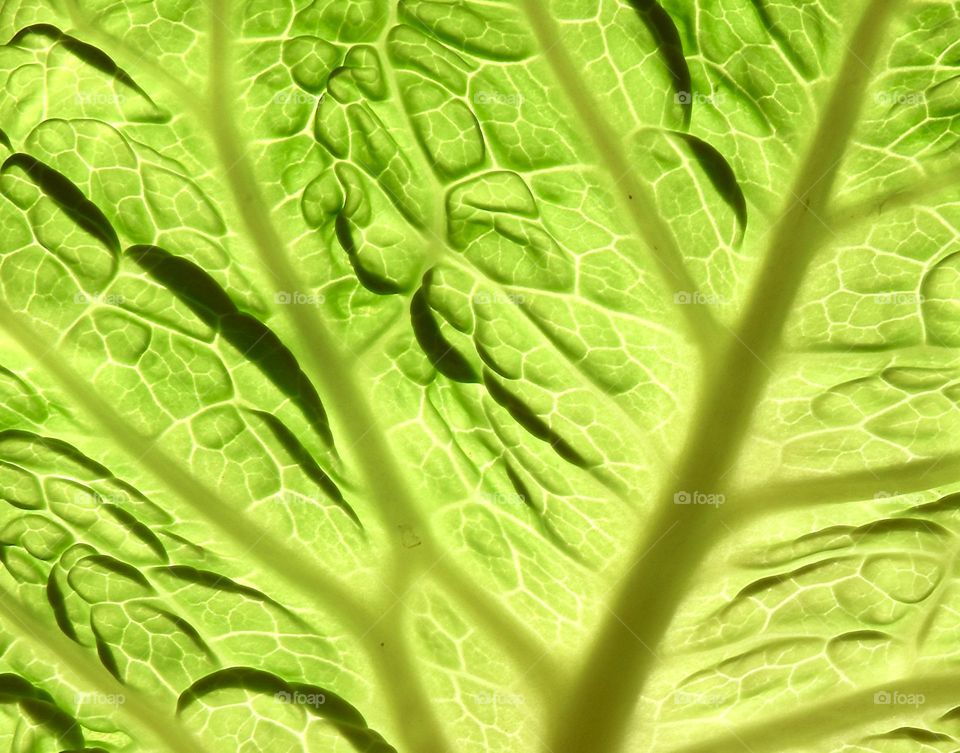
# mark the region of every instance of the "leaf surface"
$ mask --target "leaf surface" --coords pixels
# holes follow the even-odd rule
[[[960,732],[957,563],[960,483],[960,304],[959,4],[952,0],[602,0],[345,0],[154,2],[11,0],[0,7],[0,751],[23,753],[358,751],[425,753],[749,752],[896,753],[955,750]]]

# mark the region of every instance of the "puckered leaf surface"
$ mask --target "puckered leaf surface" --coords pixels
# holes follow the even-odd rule
[[[954,0],[162,0],[7,0],[0,8],[0,750],[12,753],[347,753],[616,753],[950,753],[960,746],[960,49],[960,4]]]

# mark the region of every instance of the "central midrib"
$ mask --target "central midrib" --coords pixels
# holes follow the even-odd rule
[[[656,653],[679,603],[713,541],[718,515],[708,516],[696,508],[671,504],[674,492],[681,490],[721,493],[723,479],[739,454],[756,406],[769,378],[769,364],[776,354],[779,338],[798,292],[800,282],[825,231],[817,215],[822,214],[859,111],[870,75],[868,62],[876,59],[888,24],[901,0],[871,0],[859,21],[794,187],[770,240],[768,251],[737,331],[732,334],[719,369],[703,386],[706,391],[695,412],[687,443],[668,486],[661,491],[658,514],[640,531],[633,561],[568,694],[567,700],[547,726],[552,732],[544,749],[553,753],[612,753],[620,748],[639,695],[656,662]],[[573,69],[554,63],[565,58],[552,47],[544,53],[576,105],[579,85]],[[525,3],[535,27],[553,25],[545,6],[532,0]]]

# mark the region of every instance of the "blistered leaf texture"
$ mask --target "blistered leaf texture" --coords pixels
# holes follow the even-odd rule
[[[35,753],[955,753],[960,737],[960,1],[937,0],[0,0],[0,753]]]

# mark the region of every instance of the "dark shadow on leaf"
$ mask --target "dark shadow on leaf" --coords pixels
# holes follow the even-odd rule
[[[432,273],[428,271],[424,276],[421,286],[411,299],[410,310],[412,329],[419,345],[433,366],[442,374],[455,381],[463,383],[479,383],[480,379],[470,362],[446,340],[429,305],[428,294],[432,279]]]
[[[120,682],[124,682],[119,666],[108,642],[102,637],[98,628],[95,623],[91,622],[90,628],[94,636],[97,654],[102,664],[107,670],[112,675]]]
[[[18,45],[26,38],[33,35],[45,37],[53,43],[59,43],[68,51],[82,61],[134,91],[159,111],[162,120],[167,119],[146,92],[139,86],[129,74],[117,65],[115,61],[100,49],[75,37],[68,35],[52,24],[39,23],[22,28],[10,40],[9,45]]]
[[[387,743],[380,734],[370,728],[361,713],[346,700],[329,690],[315,685],[286,682],[276,675],[260,670],[243,667],[235,667],[218,671],[199,680],[181,694],[176,708],[179,715],[193,703],[202,701],[204,696],[217,691],[235,689],[253,693],[274,696],[278,703],[301,696],[315,698],[323,698],[322,702],[298,704],[305,713],[327,720],[359,753],[397,753],[396,749]],[[414,719],[406,723],[415,723]]]
[[[815,77],[815,73],[806,61],[804,61],[791,44],[788,38],[780,28],[772,19],[766,7],[765,0],[751,0],[754,9],[768,33],[791,63],[805,79],[811,79]]]
[[[52,696],[46,692],[37,688],[18,675],[6,673],[0,675],[0,704],[18,704],[22,715],[38,726],[42,727],[64,744],[74,747],[82,747],[85,742],[77,721],[65,711],[58,707]]]
[[[70,219],[87,232],[97,238],[115,254],[119,255],[120,248],[118,236],[107,218],[93,202],[89,201],[80,189],[64,175],[29,155],[17,152],[7,158],[0,169],[0,174],[5,173],[14,168],[21,168],[44,194],[54,202]]]
[[[288,427],[275,416],[265,411],[251,410],[250,413],[263,420],[275,438],[292,456],[306,475],[323,490],[326,495],[341,509],[345,512],[358,528],[363,529],[363,525],[355,511],[347,502],[338,486],[323,470],[304,446]]]
[[[932,745],[938,743],[948,743],[955,742],[955,739],[949,735],[928,730],[912,727],[901,727],[882,734],[869,736],[866,740],[908,741]]]
[[[251,587],[243,585],[227,577],[211,571],[198,569],[191,566],[179,565],[161,567],[159,571],[180,580],[213,590],[240,595],[271,606],[286,615],[311,632],[316,632],[314,628],[306,621],[281,604],[260,591]]]
[[[670,132],[675,136],[684,141],[689,147],[698,163],[707,175],[711,183],[736,216],[739,230],[734,244],[739,245],[742,241],[747,227],[748,215],[746,199],[732,167],[718,150],[708,143],[688,133]]]
[[[402,288],[395,282],[368,271],[362,264],[356,249],[348,218],[341,212],[335,219],[335,230],[336,236],[341,246],[346,253],[359,282],[368,290],[378,295],[391,295],[401,292]]]
[[[138,539],[154,552],[161,561],[165,562],[169,559],[165,548],[160,540],[149,527],[143,524],[127,511],[113,504],[103,505],[104,510],[116,520],[133,536]]]
[[[79,637],[72,623],[64,594],[57,579],[57,571],[54,567],[48,576],[46,588],[46,598],[53,612],[58,626],[67,637],[80,644]]]
[[[126,253],[142,268],[188,306],[209,326],[220,332],[222,336],[247,358],[285,395],[297,406],[326,445],[333,450],[333,439],[326,413],[316,389],[302,370],[293,354],[272,330],[251,315],[241,312],[213,278],[193,262],[173,255],[161,248],[149,245],[136,245],[127,249]]]
[[[531,492],[519,474],[506,459],[504,462],[506,474],[515,492],[522,503],[535,515],[542,535],[564,554],[579,564],[585,564],[585,560],[580,553],[563,538],[550,521],[548,510],[539,508],[534,504]]]
[[[213,662],[218,664],[219,662],[215,654],[194,626],[185,619],[165,609],[158,609],[151,607],[153,612],[167,620],[179,630],[201,651]]]
[[[558,434],[525,403],[510,392],[494,378],[491,372],[484,370],[483,382],[493,400],[506,409],[515,420],[533,436],[551,445],[561,458],[581,468],[589,468],[591,464],[577,452],[571,445]]]
[[[691,76],[683,50],[681,38],[673,19],[656,0],[629,0],[631,5],[637,12],[640,18],[657,43],[659,52],[669,71],[675,96],[682,109],[684,130],[689,127],[692,113]]]
[[[93,554],[82,558],[83,559],[79,561],[90,562],[112,573],[117,577],[129,579],[144,588],[153,590],[150,583],[138,569],[122,561],[108,555],[98,554]]]

